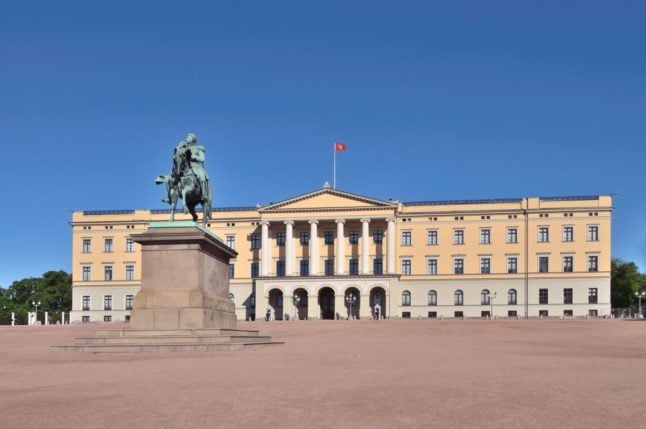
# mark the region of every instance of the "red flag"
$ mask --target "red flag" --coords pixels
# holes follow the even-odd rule
[[[344,143],[339,142],[335,142],[335,151],[344,151],[347,149],[347,145]]]

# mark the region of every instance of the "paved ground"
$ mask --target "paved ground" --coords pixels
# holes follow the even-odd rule
[[[237,428],[256,427],[287,428],[514,427],[621,428],[646,427],[646,322],[600,320],[562,321],[396,320],[392,321],[321,321],[240,323],[240,329],[257,329],[287,344],[239,352],[94,355],[61,352],[48,347],[52,345],[71,344],[74,336],[91,335],[98,326],[0,327],[0,427],[15,428],[127,428],[171,428],[182,427]]]

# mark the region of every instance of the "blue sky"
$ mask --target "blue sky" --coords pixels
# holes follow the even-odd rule
[[[646,7],[643,2],[546,1],[338,1],[301,2],[155,1],[18,1],[0,3],[0,139],[2,146],[0,181],[5,199],[0,221],[0,286],[53,269],[71,270],[70,210],[161,208],[162,189],[153,185],[153,177],[169,170],[172,147],[191,130],[207,148],[207,168],[214,186],[216,207],[251,206],[276,201],[319,188],[332,177],[332,141],[344,141],[349,149],[337,158],[337,188],[377,198],[411,200],[469,199],[616,193],[613,226],[613,256],[633,261],[646,270],[644,139],[646,133]]]

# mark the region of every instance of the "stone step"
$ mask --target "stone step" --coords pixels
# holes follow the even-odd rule
[[[283,343],[270,342],[265,343],[254,343],[250,344],[238,343],[210,344],[131,344],[109,345],[84,345],[62,346],[54,346],[57,348],[66,351],[94,353],[130,353],[153,352],[186,352],[201,351],[205,352],[220,351],[237,351],[249,347],[278,345]]]
[[[255,330],[216,329],[192,329],[170,330],[141,330],[122,329],[118,330],[96,330],[96,336],[104,338],[125,337],[160,337],[183,336],[218,336],[222,335],[227,336],[249,336],[251,337],[258,336],[259,331]]]
[[[173,335],[169,336],[141,336],[137,337],[133,336],[115,337],[94,337],[76,338],[74,342],[78,345],[108,345],[131,344],[139,344],[143,345],[152,344],[174,344],[178,345],[189,344],[215,344],[238,343],[262,343],[271,342],[271,337],[265,336],[245,336],[217,335],[202,335],[198,336],[192,335]]]

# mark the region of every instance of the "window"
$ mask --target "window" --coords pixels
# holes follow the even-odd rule
[[[481,274],[490,274],[491,267],[490,258],[488,257],[484,258],[481,258]]]
[[[91,239],[87,239],[87,238],[82,240],[82,253],[91,253]]]
[[[404,290],[402,294],[402,306],[410,306],[411,304],[411,294],[408,290]]]
[[[235,277],[235,265],[234,263],[230,263],[229,266],[229,278],[231,279]]]
[[[464,230],[454,230],[453,239],[453,244],[460,244],[458,245],[464,244]]]
[[[109,252],[113,252],[113,239],[111,238],[105,238],[104,241],[104,252],[109,253]]]
[[[349,275],[357,275],[359,274],[358,263],[358,259],[356,258],[351,258],[349,261]]]
[[[508,257],[507,260],[507,267],[508,273],[513,274],[517,273],[517,269],[518,263],[517,257]]]
[[[374,231],[373,229],[373,238],[374,244],[382,244],[383,240],[383,231],[379,229],[375,229]]]
[[[517,311],[515,310],[509,310],[508,313],[508,317],[517,317]]]
[[[254,261],[254,262],[251,263],[250,268],[250,273],[252,278],[255,278],[259,276],[259,263]]]
[[[588,303],[591,304],[597,304],[598,302],[598,289],[596,288],[589,288],[588,291]]]
[[[326,276],[330,276],[334,275],[334,260],[332,259],[326,259],[324,262],[324,268],[325,274]]]
[[[428,318],[437,318],[437,312],[433,311],[434,312],[428,312]]]
[[[573,304],[573,289],[571,288],[564,288],[563,293],[563,303],[566,304]]]
[[[134,280],[134,265],[126,265],[125,268],[125,280],[129,281]]]
[[[383,259],[381,258],[375,258],[373,261],[373,274],[376,275],[382,275],[383,273]]]
[[[567,226],[563,227],[563,241],[566,242],[572,242],[574,239],[574,227],[570,226]]]
[[[285,244],[285,232],[277,232],[276,235],[276,240],[277,246],[284,246]]]
[[[590,316],[594,317],[598,316],[598,311],[595,309],[592,309],[588,310],[588,316]]]
[[[548,289],[539,289],[539,304],[548,304]]]
[[[588,238],[587,236],[588,241],[598,241],[599,239],[599,230],[598,226],[588,226]]]
[[[481,305],[490,305],[491,301],[490,300],[490,291],[487,289],[483,289],[481,292]]]
[[[454,274],[464,274],[464,259],[460,258],[456,258],[455,260],[454,258]]]
[[[541,256],[537,259],[539,259],[539,272],[541,273],[545,273],[549,272],[549,258],[546,256]]]
[[[436,230],[429,230],[427,233],[427,245],[438,245],[438,231]]]
[[[90,281],[91,279],[91,267],[89,266],[83,266],[82,269],[82,280],[85,281]]]
[[[402,231],[401,240],[401,245],[404,246],[411,246],[412,244],[412,232],[410,231]]]
[[[89,311],[90,309],[90,296],[83,296],[82,299],[82,310],[85,311]]]
[[[104,310],[112,310],[112,295],[105,295],[104,298]]]
[[[285,276],[285,261],[281,260],[280,260],[276,262],[276,274],[278,277],[282,277]]]
[[[333,231],[324,231],[324,241],[325,245],[332,245],[334,242],[334,238]]]
[[[349,233],[349,244],[358,244],[358,241],[359,235],[357,230],[350,230]]]
[[[573,257],[571,256],[564,256],[563,259],[563,271],[566,272],[573,272]]]
[[[435,258],[429,258],[427,262],[427,274],[430,275],[437,275],[438,273],[438,260]]]
[[[437,292],[433,290],[430,290],[428,293],[428,305],[431,306],[436,306],[437,304]]]
[[[463,305],[463,292],[460,290],[456,290],[454,294],[454,305]]]
[[[402,312],[402,318],[407,318],[407,319],[411,317],[411,313],[409,312]]]
[[[541,242],[549,242],[549,228],[547,227],[539,227],[538,232],[538,241]]]
[[[300,276],[308,276],[309,274],[309,260],[305,259],[301,259],[303,260],[300,260]]]
[[[464,317],[463,312],[464,311],[455,311],[454,313],[454,317],[457,318],[462,318]]]
[[[508,228],[507,231],[507,243],[518,243],[518,230],[515,228]]]
[[[261,245],[261,240],[259,235],[257,234],[251,234],[250,237],[250,244],[251,250],[255,250],[260,249]]]
[[[598,270],[598,256],[594,255],[592,256],[588,256],[588,271],[591,272],[597,272]]]
[[[226,243],[231,249],[235,249],[236,245],[235,235],[227,235],[226,238]]]
[[[483,244],[490,244],[491,242],[491,230],[489,229],[481,229],[480,232],[480,243]]]
[[[485,318],[489,318],[490,316],[490,311],[486,310],[482,311],[481,312],[481,317]]]
[[[86,323],[90,322],[90,316],[82,316],[82,322]]]
[[[134,240],[131,238],[126,238],[126,242],[125,251],[128,252],[134,252]]]
[[[104,280],[107,281],[111,281],[113,277],[113,270],[111,265],[108,265],[104,266]]]
[[[112,316],[110,315],[105,315],[103,319],[104,319],[104,322],[111,322],[112,320]]]
[[[308,245],[309,243],[309,239],[310,237],[309,232],[305,231],[301,231],[299,234],[300,244],[303,245]]]
[[[544,317],[548,317],[548,310],[539,310],[539,315],[541,318]]]
[[[573,315],[573,310],[564,310],[563,312],[563,316],[566,317],[572,317]]]
[[[508,305],[516,305],[517,303],[517,291],[514,289],[510,289],[508,290],[507,299],[508,297],[507,301]]]
[[[134,296],[132,295],[126,295],[125,298],[125,309],[128,310],[132,310],[133,306],[133,302]]]
[[[402,276],[410,276],[411,274],[412,269],[411,266],[411,260],[409,259],[403,259],[402,262]]]

